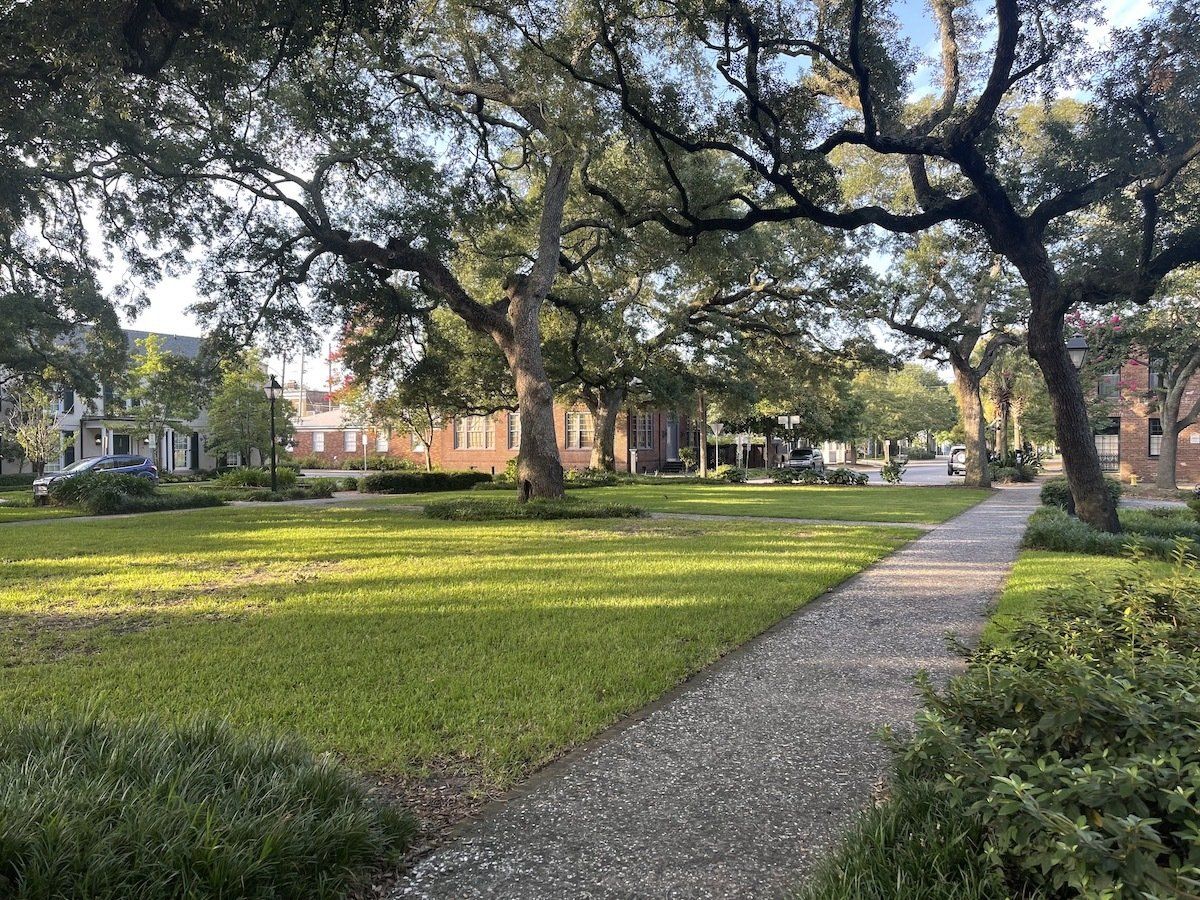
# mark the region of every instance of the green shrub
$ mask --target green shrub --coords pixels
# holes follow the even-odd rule
[[[936,458],[936,453],[928,450],[922,447],[910,447],[907,452],[907,458],[910,460],[932,460]]]
[[[772,481],[777,484],[791,484],[795,482],[796,478],[794,470],[787,468],[779,468],[772,471],[770,476]]]
[[[747,479],[747,473],[744,468],[728,465],[721,465],[716,467],[713,473],[714,478],[730,483],[745,483]]]
[[[379,471],[423,471],[423,466],[404,458],[380,455],[375,455],[367,457],[365,469]],[[345,459],[344,468],[354,471],[364,469],[364,460],[360,457]]]
[[[1037,470],[1029,464],[1020,463],[1013,465],[989,465],[991,480],[996,483],[1027,483],[1033,481],[1036,476]]]
[[[0,475],[0,487],[13,487],[32,486],[33,482],[36,478],[36,474],[28,473],[22,474],[12,474]]]
[[[496,476],[495,480],[484,482],[479,482],[471,486],[472,491],[516,491],[516,486],[515,482]]]
[[[565,500],[531,500],[522,504],[513,499],[490,498],[463,498],[431,502],[424,507],[425,516],[436,519],[455,521],[485,521],[509,519],[523,519],[546,520],[596,518],[634,518],[644,516],[646,511],[638,507],[625,504],[600,504],[569,499]]]
[[[1066,511],[1073,516],[1075,511],[1074,502],[1067,479],[1063,477],[1056,477],[1046,481],[1041,488],[1040,497],[1042,504],[1049,506],[1056,506]],[[1122,493],[1122,486],[1116,479],[1106,476],[1104,481],[1114,504],[1118,502]]]
[[[1043,615],[1018,627],[1003,646],[977,649],[966,673],[951,680],[941,693],[923,683],[926,710],[918,716],[916,737],[899,754],[900,777],[938,785],[954,806],[977,817],[986,830],[986,853],[1004,872],[1015,896],[1194,897],[1200,877],[1200,625],[1200,572],[1179,560],[1172,576],[1153,580],[1141,565],[1111,585],[1087,584],[1050,600]]]
[[[222,487],[240,487],[269,488],[271,484],[271,477],[269,469],[253,467],[242,467],[225,471],[216,480]],[[282,469],[277,466],[276,471],[277,483],[280,488],[288,488],[296,485],[298,476],[296,471],[292,469]]]
[[[566,470],[564,479],[567,486],[572,488],[587,487],[610,486],[620,483],[621,479],[616,473],[600,469],[586,468],[581,470]]]
[[[824,474],[826,482],[831,485],[850,486],[864,486],[868,484],[869,479],[866,474],[856,472],[846,468],[836,468],[832,469],[827,469]]]
[[[359,488],[359,479],[352,477],[345,477],[340,480],[340,489],[344,491],[357,491]]]
[[[470,489],[473,485],[492,480],[490,475],[478,471],[433,472],[378,472],[363,477],[359,482],[359,489],[364,492],[396,494]]]
[[[906,469],[906,463],[893,457],[881,467],[881,476],[882,480],[889,484],[900,484]]]
[[[782,468],[771,471],[771,479],[778,484],[796,484],[807,485],[828,484],[827,479],[823,473],[818,473],[810,469],[798,469]]]
[[[1200,497],[1187,500],[1187,505],[1194,514],[1197,520],[1200,521]]]
[[[218,474],[212,470],[201,470],[192,472],[186,471],[167,473],[160,473],[158,480],[160,484],[193,483],[200,483],[214,479]]]
[[[13,900],[85,896],[94,900],[153,899],[182,897],[333,898],[361,885],[378,865],[396,860],[415,830],[408,815],[373,802],[362,787],[328,758],[316,757],[292,741],[237,734],[225,726],[209,724],[166,727],[145,720],[129,724],[107,723],[83,714],[28,720],[0,711],[0,895]]]
[[[79,475],[60,479],[52,484],[49,493],[49,501],[55,506],[77,506],[94,515],[105,515],[126,511],[125,507],[134,499],[146,499],[155,494],[155,484],[149,479],[138,476],[105,472],[85,472]]]
[[[1120,510],[1120,519],[1127,530],[1121,533],[1100,532],[1055,506],[1034,511],[1022,540],[1022,546],[1031,549],[1116,556],[1124,555],[1136,547],[1155,557],[1167,559],[1175,553],[1181,542],[1194,549],[1192,523],[1186,523],[1187,529],[1174,533],[1162,527],[1146,531],[1137,530],[1141,518],[1132,510]]]

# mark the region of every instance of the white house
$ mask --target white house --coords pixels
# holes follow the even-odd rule
[[[47,469],[54,472],[80,459],[112,454],[152,455],[147,441],[131,435],[132,418],[130,402],[119,397],[111,386],[104,386],[100,397],[82,398],[70,386],[59,389],[56,404],[66,444],[60,459],[49,462]],[[216,468],[218,460],[206,452],[205,439],[208,423],[207,409],[202,409],[196,418],[187,423],[186,429],[168,430],[157,455],[161,472],[185,471]],[[164,351],[194,359],[200,354],[201,338],[185,336],[158,334]],[[149,336],[149,331],[124,330],[131,354],[137,350],[136,342]],[[6,474],[20,472],[18,460],[0,460],[0,473]],[[27,463],[23,471],[30,471]]]

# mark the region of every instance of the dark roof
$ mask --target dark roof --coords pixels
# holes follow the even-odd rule
[[[136,341],[147,338],[151,333],[157,335],[161,340],[162,349],[169,353],[194,359],[200,355],[202,343],[202,339],[198,337],[175,335],[127,329],[121,329],[126,337],[130,353],[137,351]]]

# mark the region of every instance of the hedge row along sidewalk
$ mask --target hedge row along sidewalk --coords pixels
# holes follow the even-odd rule
[[[1036,487],[1007,488],[830,592],[666,698],[642,718],[550,768],[443,848],[422,859],[397,888],[394,897],[523,898],[665,896],[744,897],[774,895],[793,889],[869,801],[889,758],[876,736],[879,725],[909,723],[918,708],[912,676],[923,667],[943,677],[961,665],[944,642],[947,630],[966,636],[976,633],[1014,558],[1026,518],[1037,503]]]

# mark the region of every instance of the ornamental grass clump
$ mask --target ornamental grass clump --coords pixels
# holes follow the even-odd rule
[[[1154,580],[1140,564],[1108,587],[1093,582],[1051,600],[1042,616],[1019,627],[1002,646],[982,647],[971,656],[969,669],[939,692],[922,683],[926,709],[918,717],[916,737],[899,754],[899,780],[936,785],[956,808],[973,815],[986,834],[983,854],[1005,877],[1014,896],[1176,897],[1200,893],[1200,575],[1194,563],[1177,553],[1173,575]]]
[[[397,859],[415,830],[408,814],[373,801],[359,784],[328,758],[317,757],[290,740],[239,734],[226,726],[210,723],[166,727],[149,720],[121,724],[103,721],[89,714],[63,714],[51,719],[25,719],[10,711],[0,714],[0,896],[14,900],[85,896],[94,900],[153,900],[182,897],[334,898],[362,884],[377,866]]]

